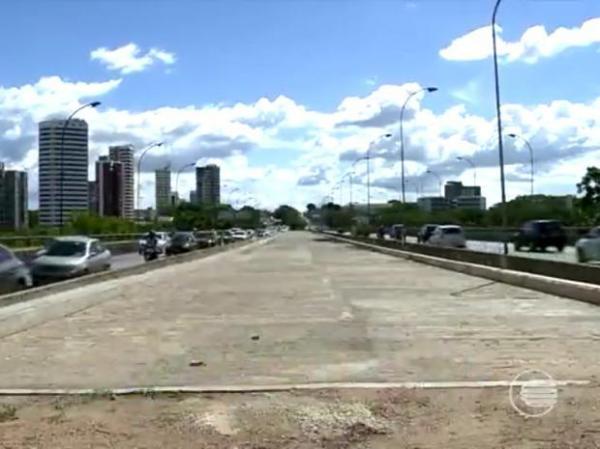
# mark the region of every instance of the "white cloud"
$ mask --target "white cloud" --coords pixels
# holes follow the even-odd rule
[[[90,59],[99,61],[109,69],[118,71],[122,74],[128,74],[142,71],[159,62],[161,62],[166,65],[173,65],[176,61],[175,54],[156,48],[152,48],[144,54],[136,43],[130,43],[110,50],[105,47],[101,47],[94,50],[90,53]]]
[[[570,28],[560,27],[549,33],[543,25],[538,25],[528,28],[517,41],[510,42],[502,39],[502,28],[497,25],[498,49],[498,54],[504,62],[521,61],[532,64],[543,58],[550,58],[570,48],[579,47],[585,47],[600,43],[600,17],[587,20],[577,27]],[[474,30],[453,40],[450,44],[439,52],[440,56],[446,60],[459,61],[468,61],[483,60],[493,55],[491,25]]]
[[[409,93],[421,88],[419,84],[409,83],[401,86],[384,85],[363,97],[347,97],[332,111],[312,110],[288,97],[261,98],[254,102],[229,105],[192,105],[185,107],[166,107],[137,111],[113,108],[107,103],[96,109],[84,109],[80,115],[90,124],[90,163],[106,152],[109,145],[129,142],[140,148],[151,141],[164,140],[166,145],[148,153],[143,165],[143,204],[148,206],[154,203],[154,169],[168,161],[175,170],[191,162],[215,162],[222,167],[222,178],[258,199],[262,205],[273,207],[282,202],[302,206],[309,202],[319,202],[351,167],[353,161],[367,150],[373,141],[372,182],[380,187],[373,189],[374,200],[387,200],[398,197],[399,178],[398,127],[399,109]],[[437,180],[424,174],[428,166],[440,173],[444,180],[457,179],[471,183],[473,171],[465,164],[456,160],[456,156],[469,156],[476,162],[479,182],[484,182],[484,191],[490,205],[499,199],[499,193],[495,123],[493,119],[472,114],[465,105],[456,105],[438,113],[427,109],[427,96],[419,95],[411,100],[405,118],[406,168],[409,198],[414,196],[414,181],[422,184],[425,191],[431,193],[437,190]],[[509,104],[502,106],[506,132],[515,132],[529,139],[536,151],[537,185],[541,187],[551,183],[558,164],[571,164],[571,169],[561,174],[561,188],[572,192],[592,153],[600,148],[600,117],[597,113],[600,103],[599,99],[584,103],[560,101],[528,106]],[[48,77],[31,84],[14,87],[0,87],[0,158],[12,166],[29,169],[31,198],[37,198],[37,122],[51,116],[63,117],[80,105],[118,88],[120,80],[92,83],[64,81],[57,77]],[[507,139],[504,144],[507,173],[520,177],[527,176],[529,159],[527,149]],[[355,202],[365,199],[366,163],[355,165]],[[186,194],[195,186],[191,169],[180,176],[180,190]],[[528,183],[510,181],[509,194],[528,193]],[[390,140],[379,139],[386,131],[394,134]],[[342,194],[348,201],[347,181]],[[260,159],[252,152],[260,148]]]

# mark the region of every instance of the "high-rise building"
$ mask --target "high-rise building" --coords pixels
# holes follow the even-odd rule
[[[88,211],[88,125],[84,120],[72,119],[67,124],[65,120],[50,120],[39,123],[39,218],[40,224],[50,226],[60,225],[69,221],[74,211]],[[64,141],[61,153],[61,136],[64,129]]]
[[[193,190],[189,192],[189,202],[192,204],[197,204],[198,201],[197,196],[196,190]]]
[[[22,171],[6,170],[3,163],[0,163],[0,227],[5,229],[18,230],[28,227],[28,194],[27,173]]]
[[[88,208],[91,213],[98,214],[98,192],[97,181],[88,181]]]
[[[481,196],[481,186],[467,186],[463,185],[461,181],[447,181],[444,187],[444,194],[445,198],[449,201],[453,201],[457,198],[463,196],[473,197],[477,197]]]
[[[200,203],[216,205],[220,204],[220,170],[219,166],[212,164],[205,166],[196,168],[196,189],[197,201]]]
[[[120,145],[109,147],[109,156],[111,160],[120,162],[123,166],[123,189],[121,201],[121,217],[128,219],[134,219],[134,149],[133,145]]]
[[[171,179],[171,171],[169,165],[163,168],[155,171],[155,194],[157,214],[160,215],[170,210]]]
[[[112,160],[107,156],[101,156],[96,163],[96,178],[98,197],[98,215],[103,216],[109,216],[122,217],[122,204],[124,185],[124,165],[120,162]]]

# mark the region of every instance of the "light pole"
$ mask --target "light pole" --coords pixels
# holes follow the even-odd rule
[[[459,156],[459,157],[456,158],[457,160],[467,162],[473,169],[473,185],[475,186],[477,185],[476,178],[476,167],[474,163],[471,159],[464,157]]]
[[[511,132],[508,136],[514,139],[519,139],[523,141],[529,149],[530,157],[530,195],[534,196],[534,158],[533,149],[531,145],[528,140],[521,136]]]
[[[430,174],[434,176],[438,179],[439,188],[440,194],[442,190],[442,180],[440,176],[435,172],[431,171],[433,170],[428,169],[426,173]]]
[[[61,131],[60,148],[60,205],[59,209],[60,215],[60,228],[62,229],[64,225],[64,140],[66,129],[68,125],[73,118],[77,113],[83,109],[90,107],[91,108],[95,108],[102,103],[98,101],[94,101],[83,105],[78,108],[70,114],[64,123]]]
[[[141,202],[140,198],[141,192],[141,164],[144,157],[149,150],[153,148],[162,146],[165,143],[161,141],[162,142],[155,142],[148,145],[142,149],[142,152],[138,159],[137,170],[138,175],[137,186],[137,209],[141,209]]]
[[[187,164],[186,164],[179,169],[176,174],[176,187],[175,191],[179,193],[178,188],[179,177],[180,173],[186,169],[186,168],[191,167],[196,165],[196,162],[191,162]]]
[[[371,200],[370,187],[370,153],[372,146],[375,141],[372,141],[369,145],[367,152],[366,158],[367,164],[367,220],[370,225],[371,209],[371,203],[370,198]],[[393,135],[391,133],[386,133],[381,138],[389,138]]]
[[[493,11],[492,20],[493,57],[494,65],[495,86],[496,104],[497,122],[498,142],[501,188],[502,218],[503,229],[507,227],[506,195],[505,186],[504,163],[503,143],[502,134],[501,107],[499,77],[497,51],[496,22],[497,13],[502,0],[497,0]],[[504,241],[503,248],[504,255],[508,255],[508,245],[506,241]]]
[[[427,87],[416,91],[409,94],[402,106],[400,114],[400,144],[401,164],[402,202],[405,203],[405,171],[404,162],[405,158],[404,153],[404,144],[403,125],[403,121],[405,109],[410,99],[414,96],[422,92],[429,92],[431,93],[436,91],[439,89],[436,87]]]
[[[349,172],[348,172],[342,177],[341,181],[342,181],[347,177],[348,177],[349,183],[349,206],[351,209],[352,205],[352,188],[353,190],[352,176],[355,174],[351,171]]]

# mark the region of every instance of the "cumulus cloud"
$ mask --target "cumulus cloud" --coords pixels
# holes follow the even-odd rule
[[[80,115],[90,124],[90,162],[107,153],[109,145],[130,143],[139,149],[154,141],[165,141],[165,145],[149,152],[142,166],[143,206],[151,206],[154,201],[154,169],[169,162],[174,171],[191,162],[204,163],[214,162],[221,166],[223,179],[258,199],[265,206],[276,206],[279,201],[301,206],[321,200],[346,173],[351,171],[356,201],[362,201],[366,193],[366,163],[352,164],[370,148],[372,192],[374,201],[398,198],[400,166],[397,113],[387,117],[383,111],[398,111],[407,94],[421,88],[418,84],[410,83],[399,86],[382,86],[365,96],[345,98],[333,111],[313,110],[287,97],[263,98],[248,103],[162,107],[138,111],[113,108],[106,103],[100,108],[83,110]],[[409,104],[404,125],[407,190],[411,199],[416,189],[430,194],[438,191],[437,179],[425,173],[430,167],[445,180],[458,179],[472,183],[472,169],[456,159],[457,155],[470,157],[477,166],[477,176],[491,205],[499,198],[495,120],[471,113],[464,104],[435,112],[428,108],[424,96],[415,96]],[[576,103],[562,100],[536,105],[505,104],[502,111],[506,133],[514,132],[528,139],[535,150],[537,186],[560,178],[562,188],[571,191],[589,162],[589,156],[600,149],[600,98],[589,102]],[[14,87],[0,87],[0,157],[13,167],[29,169],[32,206],[37,195],[37,122],[52,116],[63,117],[80,105],[118,88],[120,79],[97,83],[69,82],[56,77],[48,77],[31,84]],[[528,150],[520,143],[506,138],[505,157],[510,184],[509,195],[526,193],[529,158]],[[194,189],[194,176],[191,169],[180,175],[180,192]],[[555,177],[556,167],[568,161],[574,168]],[[269,162],[268,152],[273,152],[275,162]],[[389,140],[381,137],[387,132],[393,134]],[[257,159],[254,149],[261,149],[261,157]]]
[[[91,51],[89,59],[98,61],[110,70],[118,71],[124,75],[143,71],[152,66],[160,62],[166,65],[171,65],[176,62],[176,58],[175,54],[156,48],[152,48],[145,53],[134,43],[130,43],[110,50],[104,46]]]
[[[549,33],[543,25],[538,25],[528,28],[517,41],[507,41],[502,38],[502,28],[497,25],[498,47],[498,54],[504,62],[522,61],[531,64],[538,62],[541,58],[550,58],[570,48],[592,46],[600,43],[600,17],[587,20],[580,25],[572,28],[560,27]],[[457,61],[468,61],[483,60],[493,55],[491,24],[474,30],[453,40],[449,45],[439,51],[439,55],[446,60]]]

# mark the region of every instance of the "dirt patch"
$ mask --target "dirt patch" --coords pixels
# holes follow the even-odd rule
[[[398,390],[331,390],[267,394],[195,395],[161,395],[153,397],[113,397],[106,395],[90,397],[64,397],[33,399],[21,398],[5,398],[0,401],[1,410],[7,410],[6,419],[0,422],[0,449],[108,447],[158,449],[172,448],[251,449],[306,449],[310,448],[343,449],[366,448],[380,449],[451,448],[590,449],[600,447],[600,389],[596,387],[561,388],[555,410],[542,418],[525,419],[511,408],[506,389]]]

